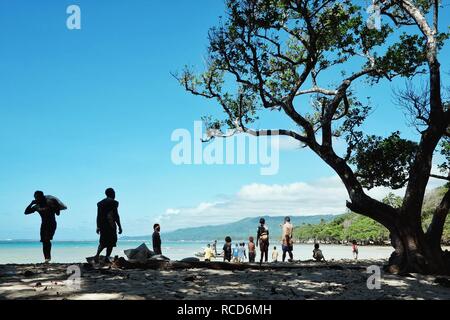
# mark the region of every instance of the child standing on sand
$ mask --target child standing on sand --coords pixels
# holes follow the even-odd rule
[[[249,253],[249,261],[250,263],[254,263],[255,262],[256,254],[256,247],[254,242],[254,238],[253,237],[249,237],[248,249]]]
[[[272,253],[272,262],[276,262],[274,263],[278,262],[278,252],[276,248],[276,246],[275,246]]]
[[[352,249],[353,257],[356,261],[358,258],[358,248],[357,243],[354,239],[352,242]]]
[[[237,242],[235,246],[233,249],[233,262],[237,263],[238,261],[239,263],[239,246]]]
[[[216,257],[215,256],[213,249],[212,249],[210,244],[207,244],[207,246],[204,253],[204,257],[205,261],[210,262],[212,257]]]
[[[230,237],[228,235],[225,239],[225,243],[223,247],[223,261],[227,261],[229,262],[231,261],[232,251],[231,243],[232,241]]]
[[[245,243],[240,243],[239,250],[239,262],[245,262],[246,256]]]

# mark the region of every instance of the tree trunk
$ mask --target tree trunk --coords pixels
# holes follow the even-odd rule
[[[387,269],[388,272],[399,274],[413,273],[428,274],[450,274],[450,261],[447,254],[442,251],[440,244],[428,241],[420,225],[412,225],[407,221],[401,221],[401,219],[391,231],[391,243],[395,250],[390,257]]]

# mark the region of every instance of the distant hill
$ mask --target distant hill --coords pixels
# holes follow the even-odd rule
[[[256,217],[252,218],[245,218],[236,222],[226,224],[205,226],[179,229],[172,232],[162,233],[161,236],[164,241],[179,241],[183,240],[188,241],[198,241],[203,240],[207,241],[216,240],[222,241],[226,236],[230,236],[232,239],[239,240],[246,240],[250,236],[256,237],[256,231],[259,224],[260,217]],[[332,215],[315,215],[313,216],[291,216],[291,221],[295,226],[299,226],[309,224],[317,224],[321,222],[328,222],[336,217]],[[280,225],[283,221],[283,217],[277,216],[265,216],[266,224],[268,225],[271,237],[281,238],[281,229]],[[148,240],[152,236],[148,235],[146,236],[122,237],[121,240]]]

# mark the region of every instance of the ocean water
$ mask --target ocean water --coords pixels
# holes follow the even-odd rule
[[[0,241],[0,264],[17,263],[38,263],[43,261],[42,247],[40,242],[24,241]],[[87,257],[95,255],[99,243],[95,241],[54,241],[52,249],[52,262],[59,263],[76,263],[85,262]],[[184,241],[178,241],[176,242],[163,242],[162,247],[163,254],[173,260],[179,260],[188,257],[193,257],[195,253],[203,251],[206,245],[204,242]],[[351,259],[352,255],[351,246],[341,245],[320,245],[324,255],[327,260],[336,259]],[[359,259],[381,259],[388,258],[393,251],[392,247],[364,246],[359,246]],[[312,258],[312,254],[313,246],[309,244],[296,244],[294,247],[294,259],[306,260]],[[124,250],[137,247],[145,241],[136,241],[119,241],[117,246],[113,251],[113,255],[124,256]],[[273,247],[276,246],[279,253],[279,261],[281,258],[281,246],[276,243],[272,243],[269,252],[269,262],[271,259]],[[223,243],[218,242],[218,251],[221,251]],[[145,242],[150,249],[152,248],[151,242]],[[257,260],[259,256],[259,252],[257,250]]]

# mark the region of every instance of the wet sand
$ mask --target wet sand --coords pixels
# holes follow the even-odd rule
[[[405,277],[381,273],[381,289],[368,290],[367,283],[369,275],[366,271],[369,265],[383,266],[384,260],[361,261],[339,260],[328,264],[311,262],[304,262],[289,264],[289,269],[277,269],[283,264],[277,264],[275,269],[267,270],[250,269],[242,271],[231,271],[206,269],[160,270],[124,270],[112,267],[92,268],[84,264],[75,264],[82,274],[79,282],[68,281],[67,269],[71,264],[21,264],[0,265],[0,299],[87,300],[108,300],[173,299],[177,300],[188,299],[218,299],[305,300],[340,299],[344,300],[361,299],[366,300],[389,299],[426,299],[435,300],[450,299],[449,278],[419,275],[415,274]]]

